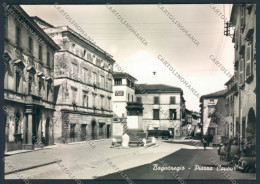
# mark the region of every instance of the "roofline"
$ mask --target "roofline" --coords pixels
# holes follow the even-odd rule
[[[124,76],[126,77],[124,78],[128,78],[126,75],[130,76],[132,78],[136,81],[139,81],[137,79],[128,73],[126,72],[122,73],[124,72],[114,72],[113,75],[114,78],[114,75],[120,75],[120,74]],[[137,83],[137,85],[138,85],[138,84]]]
[[[230,16],[230,22],[233,23],[231,24],[235,26],[235,21],[237,20],[233,20],[237,17],[235,15],[236,10],[239,6],[237,4],[233,4]]]
[[[234,75],[224,84],[225,85],[226,85],[230,84],[233,79]]]
[[[48,34],[43,31],[44,30],[40,28],[26,12],[18,5],[10,5],[15,9],[26,19],[27,19],[27,20],[37,31],[41,33],[41,37],[42,35],[47,41],[48,42],[57,50],[58,50],[62,49],[48,36]]]
[[[36,19],[42,22],[50,27],[52,27],[53,29],[54,26],[45,21],[37,16],[31,16],[32,19]]]
[[[104,50],[100,48],[100,47],[93,43],[88,40],[80,34],[78,33],[68,26],[55,26],[52,28],[46,28],[45,30],[56,28],[62,28],[64,27],[68,29],[66,30],[62,30],[58,32],[69,32],[73,35],[79,38],[84,42],[88,44],[103,54],[109,58],[110,58],[111,62],[114,63],[115,63],[115,59],[114,61],[113,56]]]
[[[183,94],[183,91],[148,91],[144,89],[145,93],[153,94],[160,93],[171,93],[176,92],[174,93],[179,93]],[[145,94],[141,92],[139,93],[135,91],[135,94]]]

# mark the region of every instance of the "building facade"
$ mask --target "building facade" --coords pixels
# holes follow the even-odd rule
[[[40,147],[48,145],[52,145],[54,141],[53,136],[53,124],[52,117],[55,109],[53,96],[54,90],[53,78],[54,62],[54,53],[61,48],[38,26],[20,6],[16,6],[6,5],[4,13],[4,98],[5,102],[4,111],[5,133],[5,150],[10,151],[22,149],[34,149],[34,147]]]
[[[212,135],[210,136],[219,135],[224,136],[224,137],[228,135],[227,129],[226,129],[224,116],[226,113],[225,105],[226,101],[225,100],[225,95],[227,91],[228,90],[223,90],[201,96],[200,99],[201,114],[202,130],[202,135]],[[223,119],[221,116],[218,115],[223,115]]]
[[[239,132],[239,125],[238,127],[239,122],[236,121],[238,117],[239,119],[238,102],[238,91],[237,84],[234,82],[233,77],[224,84],[227,86],[226,101],[225,105],[226,107],[225,122],[230,126],[226,126],[227,131],[228,133],[228,137],[230,138],[234,138],[235,132]]]
[[[111,134],[112,116],[112,92],[113,67],[114,61],[111,55],[110,55],[100,48],[90,42],[82,36],[71,29],[67,26],[55,27],[43,21],[37,17],[33,19],[43,27],[45,32],[62,48],[57,54],[56,52],[54,61],[55,65],[54,72],[55,98],[56,105],[55,120],[55,128],[54,137],[56,142],[72,142],[98,139],[109,138]]]
[[[256,4],[237,4],[232,6],[230,21],[231,25],[233,25],[235,29],[234,31],[233,40],[235,50],[234,63],[234,78],[238,85],[238,113],[235,121],[236,129],[240,132],[233,136],[240,138],[239,139],[240,147],[243,148],[243,142],[250,141],[251,138],[255,139],[256,133],[255,128],[256,130]]]
[[[138,80],[134,78],[134,77],[127,73],[118,72],[114,72],[113,75],[113,100],[113,111],[118,117],[122,118],[126,118],[127,114],[127,108],[126,110],[127,102],[135,102],[136,99],[135,94],[135,82]]]
[[[136,90],[136,101],[143,104],[143,116],[142,122],[144,130],[168,130],[172,132],[175,139],[179,139],[181,135],[180,128],[184,119],[185,109],[183,109],[185,101],[183,97],[183,92],[181,88],[160,84],[150,84],[152,85],[144,84],[139,84],[140,88],[144,90],[144,92],[140,92],[139,90]]]

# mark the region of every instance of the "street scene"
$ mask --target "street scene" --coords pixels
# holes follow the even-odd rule
[[[136,179],[175,180],[182,184],[191,179],[217,179],[226,180],[234,184],[241,180],[256,181],[256,175],[256,4],[185,4],[118,5],[114,4],[94,5],[64,5],[56,3],[52,5],[14,5],[3,3],[4,15],[4,51],[3,56],[4,104],[2,112],[5,130],[4,141],[5,155],[3,159],[5,180],[19,179],[27,184],[32,180],[63,179],[82,184],[84,179],[91,179],[99,181],[114,179],[121,180],[125,183],[135,183]]]

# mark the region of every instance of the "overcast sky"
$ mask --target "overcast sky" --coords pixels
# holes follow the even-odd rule
[[[111,5],[123,18],[147,40],[147,46],[141,43],[132,32],[127,29],[113,13],[104,5],[62,5],[62,7],[72,19],[80,25],[84,30],[88,34],[93,38],[97,45],[112,55],[115,60],[124,70],[138,79],[138,83],[157,83],[166,84],[183,88],[186,107],[191,110],[199,111],[199,99],[192,92],[157,59],[158,55],[162,55],[191,85],[201,95],[202,95],[226,88],[224,84],[229,78],[209,58],[210,54],[216,56],[224,66],[233,74],[234,46],[230,37],[224,36],[224,20],[210,8],[209,4],[203,5],[163,5],[173,16],[177,18],[182,25],[190,31],[199,42],[199,46],[195,45],[158,7],[157,5]],[[37,16],[55,26],[59,26],[66,25],[76,30],[63,15],[53,5],[27,5],[21,7],[31,16]],[[224,14],[225,9],[225,16],[229,20],[232,5],[214,5]],[[155,77],[153,74],[154,70],[156,73]]]

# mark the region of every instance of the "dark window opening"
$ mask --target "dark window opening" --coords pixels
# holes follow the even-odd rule
[[[153,120],[159,120],[159,109],[153,109]]]
[[[122,79],[116,79],[114,80],[115,84],[116,85],[122,85]]]
[[[154,104],[159,104],[159,97],[154,97]]]
[[[177,118],[177,114],[176,109],[169,109],[169,119],[172,120],[176,120]]]
[[[175,96],[171,96],[170,99],[170,104],[176,104],[176,97]]]
[[[16,27],[16,43],[19,47],[21,44],[21,29],[18,27]]]

